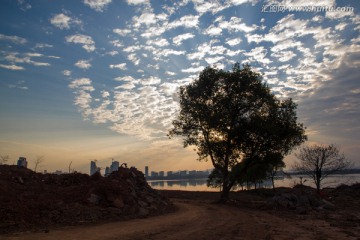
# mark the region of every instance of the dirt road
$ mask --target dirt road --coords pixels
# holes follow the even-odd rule
[[[325,239],[358,239],[334,227],[324,221],[318,220],[284,219],[265,212],[220,205],[202,201],[182,200],[173,200],[175,204],[179,207],[179,211],[170,214],[143,219],[137,219],[129,221],[109,223],[89,226],[85,226],[69,227],[56,230],[52,230],[47,233],[26,233],[14,235],[0,236],[0,239],[13,240],[19,239],[30,240],[39,240],[44,239],[53,240],[58,239],[75,240],[82,239],[93,240],[97,239],[112,240],[120,239],[122,240],[151,239],[156,240],[171,239],[186,240],[197,239],[215,240],[228,239]]]

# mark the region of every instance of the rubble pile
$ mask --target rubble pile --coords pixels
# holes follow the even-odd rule
[[[323,189],[319,195],[316,191],[317,190],[310,187],[302,185],[298,185],[293,188],[286,191],[282,191],[266,201],[267,207],[274,209],[287,209],[294,210],[300,214],[305,214],[312,210],[320,211],[321,210],[334,210],[339,207],[343,208],[342,204],[349,202],[349,197],[351,201],[360,200],[360,184],[355,184],[351,186],[342,185],[336,188]]]
[[[46,231],[51,227],[80,224],[113,220],[120,220],[157,215],[172,211],[176,209],[170,201],[148,185],[143,174],[135,168],[120,168],[107,177],[103,177],[99,174],[90,175],[77,173],[57,175],[36,173],[30,170],[16,166],[0,165],[0,234],[4,233],[29,230]]]

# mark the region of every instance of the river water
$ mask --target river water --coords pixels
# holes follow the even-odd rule
[[[221,189],[208,187],[207,184],[206,179],[193,179],[189,180],[153,180],[148,182],[152,188],[162,190],[174,190],[197,191],[218,191]],[[360,183],[360,174],[348,174],[344,175],[334,175],[330,176],[322,181],[322,187],[335,187],[342,184],[346,184],[348,185],[356,183]],[[275,179],[275,187],[292,187],[300,183],[301,179],[304,185],[315,187],[313,181],[306,176],[298,175],[293,175],[289,178]],[[271,181],[265,181],[262,185],[262,187],[268,188],[272,187]]]

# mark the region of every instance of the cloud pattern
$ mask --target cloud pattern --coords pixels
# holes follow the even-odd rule
[[[359,36],[360,16],[354,12],[295,13],[292,12],[260,14],[264,4],[295,5],[337,5],[336,1],[314,0],[302,1],[268,0],[264,1],[250,0],[193,1],[189,0],[176,1],[171,4],[160,4],[156,2],[144,0],[127,0],[128,7],[133,8],[133,14],[123,23],[111,28],[102,29],[102,38],[86,31],[87,24],[84,16],[75,17],[67,11],[51,15],[48,22],[59,31],[65,31],[64,41],[69,47],[78,46],[88,55],[79,57],[73,64],[76,68],[63,70],[62,74],[70,80],[68,87],[74,94],[74,102],[84,118],[98,124],[103,124],[116,132],[149,140],[164,138],[179,109],[177,92],[181,86],[194,80],[203,69],[208,65],[229,69],[234,62],[249,63],[258,71],[263,73],[263,79],[280,98],[293,97],[299,104],[300,115],[311,130],[324,128],[316,118],[316,111],[320,110],[334,123],[339,116],[359,117],[358,101],[360,92],[359,82],[354,84],[360,64],[360,43]],[[5,61],[0,64],[1,68],[18,71],[26,69],[26,64],[39,67],[51,66],[48,62],[36,60],[49,56],[2,51]],[[115,2],[108,0],[83,0],[82,3],[99,14],[105,14]],[[29,43],[24,37],[0,34],[0,41],[21,45]],[[88,74],[97,65],[110,73],[102,79]],[[240,8],[250,9],[258,15],[252,18],[238,16],[235,10]],[[52,48],[53,44],[37,43],[34,49]],[[75,32],[68,32],[76,26],[82,26]],[[340,91],[333,90],[339,87],[344,90]],[[107,81],[105,85],[99,81]]]

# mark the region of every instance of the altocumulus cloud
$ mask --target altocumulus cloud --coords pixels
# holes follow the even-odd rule
[[[92,38],[92,37],[86,35],[80,34],[76,34],[74,35],[66,36],[66,42],[78,44],[81,44],[84,49],[88,52],[91,52],[95,50],[95,43]]]
[[[124,56],[123,60],[113,59],[107,66],[112,69],[118,69],[120,76],[112,78],[115,83],[112,91],[108,91],[105,98],[101,93],[102,89],[95,89],[90,85],[82,85],[75,93],[82,96],[77,104],[88,119],[100,123],[108,123],[110,128],[119,133],[133,135],[146,139],[157,138],[166,134],[177,111],[177,91],[181,85],[191,82],[208,65],[225,68],[237,61],[251,63],[254,68],[264,73],[263,78],[280,98],[292,97],[299,102],[304,98],[316,94],[335,78],[335,73],[343,65],[347,55],[359,52],[359,42],[354,39],[343,41],[344,31],[359,24],[360,18],[355,18],[353,13],[338,13],[308,14],[305,18],[300,14],[265,15],[257,20],[250,21],[237,15],[227,15],[225,9],[237,9],[240,5],[246,9],[256,6],[261,9],[259,1],[198,1],[182,1],[169,5],[164,4],[160,7],[148,1],[136,0],[126,1],[135,11],[132,17],[126,20],[125,24],[112,27],[109,31],[108,43],[111,48],[103,50],[110,56]],[[73,35],[69,42],[95,47],[95,43],[89,38]],[[329,2],[322,1],[298,1],[290,3],[296,5],[316,4],[321,5]],[[285,1],[265,1],[264,4],[285,4]],[[359,65],[359,60],[351,62],[352,66]],[[102,97],[94,99],[98,91]],[[88,103],[80,106],[80,102]],[[84,91],[85,86],[90,88]],[[330,25],[326,23],[332,21]]]

